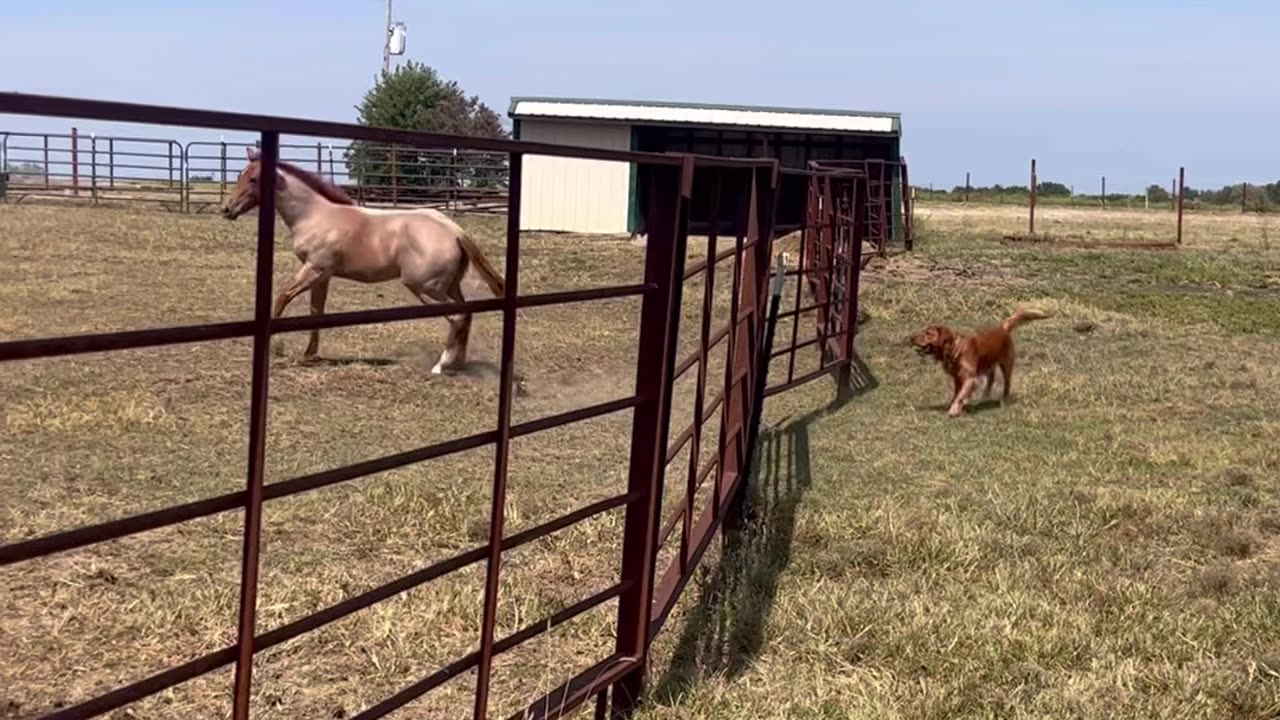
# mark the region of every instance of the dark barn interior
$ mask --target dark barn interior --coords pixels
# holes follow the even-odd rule
[[[783,130],[637,125],[632,128],[632,149],[650,152],[688,152],[703,155],[733,158],[776,157],[785,168],[805,169],[812,160],[857,160],[872,159],[896,162],[900,154],[899,134],[805,133]],[[808,179],[802,176],[785,174],[781,176],[776,220],[780,230],[786,232],[797,228],[803,223]],[[694,202],[690,210],[690,232],[703,235],[709,228],[711,170],[700,170],[694,177]],[[633,232],[644,234],[644,213],[636,210],[645,207],[647,186],[643,172],[638,179],[636,203],[632,210]],[[733,226],[731,193],[736,191],[722,181],[722,192],[726,193],[721,204],[721,234],[727,233]]]

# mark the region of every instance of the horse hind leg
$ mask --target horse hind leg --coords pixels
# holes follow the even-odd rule
[[[438,374],[442,369],[461,366],[466,362],[469,339],[473,317],[470,313],[446,316],[450,329],[446,346],[433,372]],[[449,301],[459,303],[465,302],[465,298],[461,290],[460,283],[455,282],[448,292]]]
[[[472,318],[470,314],[454,314],[445,317],[450,327],[445,347],[431,371],[432,374],[442,374],[445,369],[449,369],[465,362]],[[427,290],[410,287],[411,292],[424,304],[430,304],[435,301],[448,302],[462,302],[463,298],[460,289],[456,287],[450,289],[448,293],[437,296]]]
[[[460,315],[451,315],[446,317],[450,327],[449,335],[445,347],[438,361],[432,370],[432,374],[439,374],[445,369],[455,368],[465,364],[472,317],[469,313]]]

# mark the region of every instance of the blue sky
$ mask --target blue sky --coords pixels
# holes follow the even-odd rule
[[[504,114],[511,95],[560,95],[885,110],[903,113],[904,147],[915,184],[957,185],[969,170],[976,184],[1025,183],[1030,157],[1037,156],[1042,177],[1094,192],[1103,173],[1110,189],[1135,191],[1152,182],[1166,184],[1186,164],[1189,184],[1197,187],[1280,179],[1280,145],[1272,140],[1280,115],[1280,95],[1268,89],[1280,64],[1280,3],[1265,0],[1012,2],[1008,0],[863,2],[728,0],[619,2],[558,0],[472,4],[457,0],[396,0],[396,18],[409,26],[407,57],[430,64]],[[0,4],[0,89],[346,120],[380,67],[384,0],[42,0]],[[0,117],[0,129],[66,131],[70,121]],[[210,135],[165,129],[162,135],[185,140]],[[107,133],[121,128],[81,123],[81,130]]]

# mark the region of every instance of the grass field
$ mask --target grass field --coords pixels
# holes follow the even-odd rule
[[[1006,246],[988,238],[1022,226],[1018,209],[924,208],[918,253],[874,262],[863,282],[862,358],[875,382],[844,408],[825,408],[834,393],[823,381],[777,397],[767,405],[756,526],[723,553],[713,553],[660,642],[647,717],[1123,717],[1268,718],[1280,712],[1280,473],[1280,258],[1273,219],[1237,216],[1189,217],[1186,248],[1165,253]],[[228,342],[6,366],[0,380],[5,415],[0,453],[0,541],[10,541],[242,487],[250,345]],[[241,516],[229,514],[0,570],[1,717],[28,717],[234,641]],[[219,320],[250,315],[253,224],[148,211],[0,206],[0,337],[10,338]],[[496,413],[497,318],[479,318],[473,336],[474,369],[453,378],[429,375],[445,331],[439,320],[325,332],[319,364],[297,362],[306,338],[289,336],[273,361],[268,482],[490,428]],[[486,540],[493,450],[487,448],[267,504],[259,630],[269,629]],[[256,669],[257,718],[346,717],[475,648],[482,574],[478,565],[264,653]],[[521,313],[519,421],[629,394],[638,301],[589,308],[543,308]],[[513,533],[623,489],[630,416],[626,413],[515,441],[507,529]],[[971,325],[999,318],[1023,302],[1047,308],[1055,317],[1023,328],[1014,404],[947,421],[945,379],[906,348],[904,335],[929,320]],[[512,552],[504,568],[499,636],[608,586],[616,577],[621,515],[615,512]],[[613,602],[496,661],[492,715],[499,718],[612,650]],[[625,239],[524,237],[522,293],[635,281],[643,253]],[[132,718],[225,718],[231,673],[224,670],[139,703]],[[1046,210],[1045,220],[1079,235],[1156,238],[1171,215]],[[334,284],[332,310],[405,303],[400,287]],[[471,706],[472,672],[409,707],[419,715]],[[500,219],[465,219],[491,256],[501,259]],[[681,347],[692,345],[697,303],[687,303]],[[296,261],[279,243],[277,282],[291,275]]]
[[[708,574],[687,600],[696,619],[668,641],[648,718],[1280,718],[1280,364],[1280,255],[1268,238],[1280,231],[1275,219],[1233,216],[1188,219],[1188,247],[1175,252],[1107,251],[1008,246],[989,241],[1022,219],[1017,210],[922,207],[920,251],[874,268],[863,280],[863,305],[870,314],[858,346],[878,385],[839,411],[819,414],[825,388],[813,388],[773,401],[765,416],[775,427],[764,439],[758,527]],[[1001,318],[1021,303],[1045,308],[1055,317],[1021,328],[1013,405],[985,405],[958,421],[943,415],[949,388],[941,370],[912,356],[905,334],[933,320],[969,327]],[[1133,214],[1056,210],[1046,218],[1077,234],[1156,239],[1156,222]]]

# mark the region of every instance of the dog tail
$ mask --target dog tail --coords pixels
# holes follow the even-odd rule
[[[1020,309],[1003,322],[1002,327],[1005,332],[1011,332],[1016,328],[1028,321],[1043,319],[1048,318],[1048,314],[1038,310],[1032,309]]]

